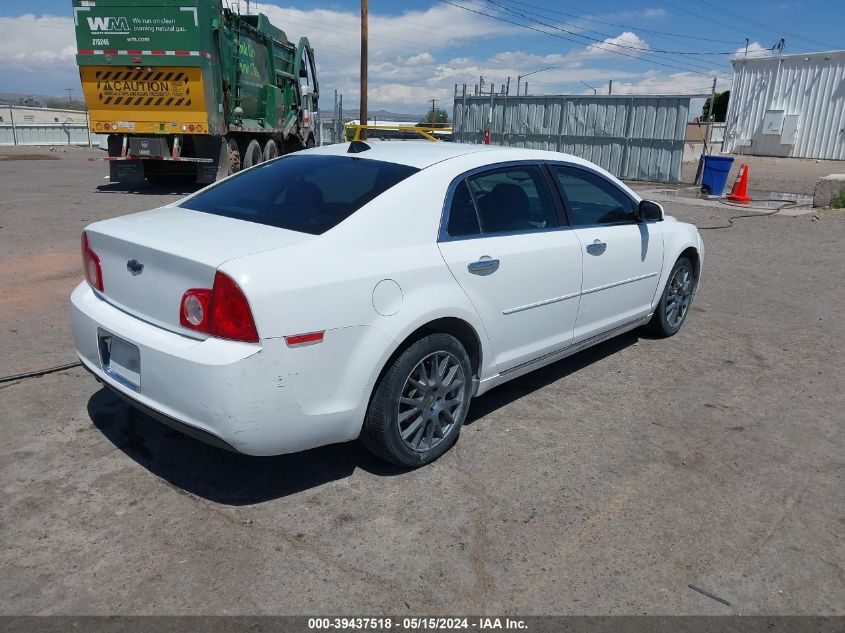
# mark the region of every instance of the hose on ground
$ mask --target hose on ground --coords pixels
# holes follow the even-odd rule
[[[763,218],[774,215],[785,209],[797,206],[797,202],[788,200],[778,199],[756,199],[752,201],[763,202],[783,202],[783,204],[773,210],[763,213],[751,213],[732,216],[727,219],[728,224],[705,227],[696,227],[700,230],[713,230],[731,228],[734,224],[734,220],[745,218]],[[756,207],[752,205],[731,202],[721,196],[717,201],[726,206],[747,209],[761,209],[765,210],[769,207]]]
[[[28,372],[7,376],[0,377],[0,384],[29,378],[42,376],[48,374],[66,370],[81,366],[81,362],[74,362],[45,369]]]

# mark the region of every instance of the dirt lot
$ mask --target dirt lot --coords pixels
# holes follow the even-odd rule
[[[0,385],[0,614],[276,613],[445,614],[486,612],[608,614],[845,614],[845,434],[842,429],[845,406],[845,287],[838,281],[845,266],[845,214],[821,211],[817,216],[740,219],[733,229],[704,232],[707,254],[703,284],[684,330],[671,340],[651,340],[633,332],[478,397],[457,447],[430,467],[406,473],[381,464],[352,442],[279,458],[249,458],[212,449],[168,430],[124,405],[80,369]],[[72,361],[67,297],[79,278],[79,229],[92,221],[173,201],[179,193],[148,189],[132,192],[104,183],[104,164],[85,161],[92,149],[52,153],[56,160],[0,160],[0,349],[0,376]],[[679,205],[668,210],[703,227],[721,223],[733,210]],[[728,599],[730,607],[688,589],[689,582]]]
[[[812,196],[817,180],[821,177],[836,173],[845,173],[845,161],[818,161],[811,159],[795,159],[755,156],[736,156],[728,179],[727,192],[736,178],[740,163],[746,163],[749,167],[749,189],[758,192],[773,192],[802,194]],[[694,181],[698,163],[692,162],[682,164],[682,179],[689,184]]]

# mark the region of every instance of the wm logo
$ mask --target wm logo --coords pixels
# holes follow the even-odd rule
[[[124,17],[89,17],[87,19],[91,32],[102,31],[129,31],[128,20]]]

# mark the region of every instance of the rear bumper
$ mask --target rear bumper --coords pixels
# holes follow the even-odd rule
[[[212,434],[195,427],[189,425],[166,415],[147,406],[118,389],[106,383],[106,387],[110,389],[115,395],[146,415],[171,428],[183,434],[210,445],[232,452],[237,452],[234,448],[220,438]],[[99,381],[100,379],[95,372],[90,369],[87,365],[83,364],[83,367],[89,371]]]
[[[77,352],[84,366],[111,390],[154,418],[199,440],[249,455],[279,455],[358,437],[374,379],[370,377],[375,361],[355,352],[359,349],[376,349],[382,345],[371,337],[387,337],[373,328],[364,326],[328,331],[323,344],[299,348],[288,348],[282,339],[264,339],[259,345],[216,339],[196,340],[149,324],[116,308],[95,294],[84,281],[71,295],[73,334]],[[103,330],[138,347],[140,356],[140,390],[132,390],[105,372],[100,357],[98,332]],[[385,350],[390,339],[381,341]]]

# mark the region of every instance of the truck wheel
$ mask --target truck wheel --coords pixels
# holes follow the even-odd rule
[[[268,161],[273,159],[279,156],[278,146],[275,140],[269,139],[266,144],[264,148],[263,155],[263,160]]]
[[[263,156],[260,145],[257,140],[252,139],[247,145],[242,158],[243,169],[246,169],[263,162]]]
[[[228,157],[229,161],[228,168],[228,176],[241,171],[241,153],[235,140],[231,138],[227,140],[228,150]]]
[[[307,149],[314,148],[316,144],[315,145],[315,140],[313,136],[311,135],[310,134],[306,142],[305,147]]]

